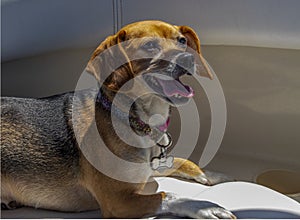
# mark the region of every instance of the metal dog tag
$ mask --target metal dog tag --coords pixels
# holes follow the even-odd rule
[[[169,169],[173,167],[173,165],[174,157],[172,156],[169,156],[165,157],[156,157],[152,158],[151,165],[151,166],[153,170],[157,170],[161,168],[169,168]]]

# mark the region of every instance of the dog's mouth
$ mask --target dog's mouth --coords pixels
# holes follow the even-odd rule
[[[191,97],[193,97],[194,93],[193,89],[189,86],[182,83],[179,78],[173,78],[164,74],[154,73],[156,74],[150,73],[152,74],[145,74],[144,78],[148,85],[162,98],[168,102],[172,105],[182,105],[187,103]]]

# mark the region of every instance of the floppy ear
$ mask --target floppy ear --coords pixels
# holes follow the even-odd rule
[[[198,62],[199,64],[197,67],[196,71],[199,75],[209,77],[207,78],[213,79],[213,75],[207,63],[201,54],[200,41],[195,31],[191,28],[187,26],[179,26],[179,31],[186,37],[187,41],[187,45],[195,51],[197,52],[198,56],[199,57],[195,57],[196,63]]]
[[[127,78],[133,76],[133,70],[131,62],[128,57],[122,45],[122,42],[126,41],[126,31],[121,29],[117,34],[107,37],[97,48],[92,55],[86,67],[86,71],[94,76],[98,82],[103,82],[109,79],[115,82],[111,82],[117,84],[117,80],[122,80],[119,78]],[[123,65],[123,70],[126,69],[124,74],[120,72],[119,67]],[[113,75],[118,73],[119,72],[119,77]],[[112,47],[115,46],[117,47]]]

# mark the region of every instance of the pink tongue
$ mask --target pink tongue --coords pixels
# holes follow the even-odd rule
[[[162,86],[164,94],[170,97],[174,95],[178,94],[184,97],[192,97],[194,94],[194,92],[191,87],[183,85],[183,84],[176,80],[164,80],[157,78],[156,78],[160,85]]]

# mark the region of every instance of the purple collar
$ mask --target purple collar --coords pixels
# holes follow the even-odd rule
[[[100,90],[98,93],[97,98],[96,100],[100,103],[102,108],[110,113],[113,109],[113,114],[117,117],[122,120],[128,120],[128,114],[124,113],[123,111],[116,107],[112,108],[113,103],[109,100],[107,96]],[[141,135],[148,135],[152,131],[151,130],[150,126],[143,121],[138,117],[137,116],[129,115],[129,121],[130,125],[134,130],[137,133]],[[166,132],[169,125],[170,119],[169,117],[164,124],[157,126],[157,129],[161,132]]]

